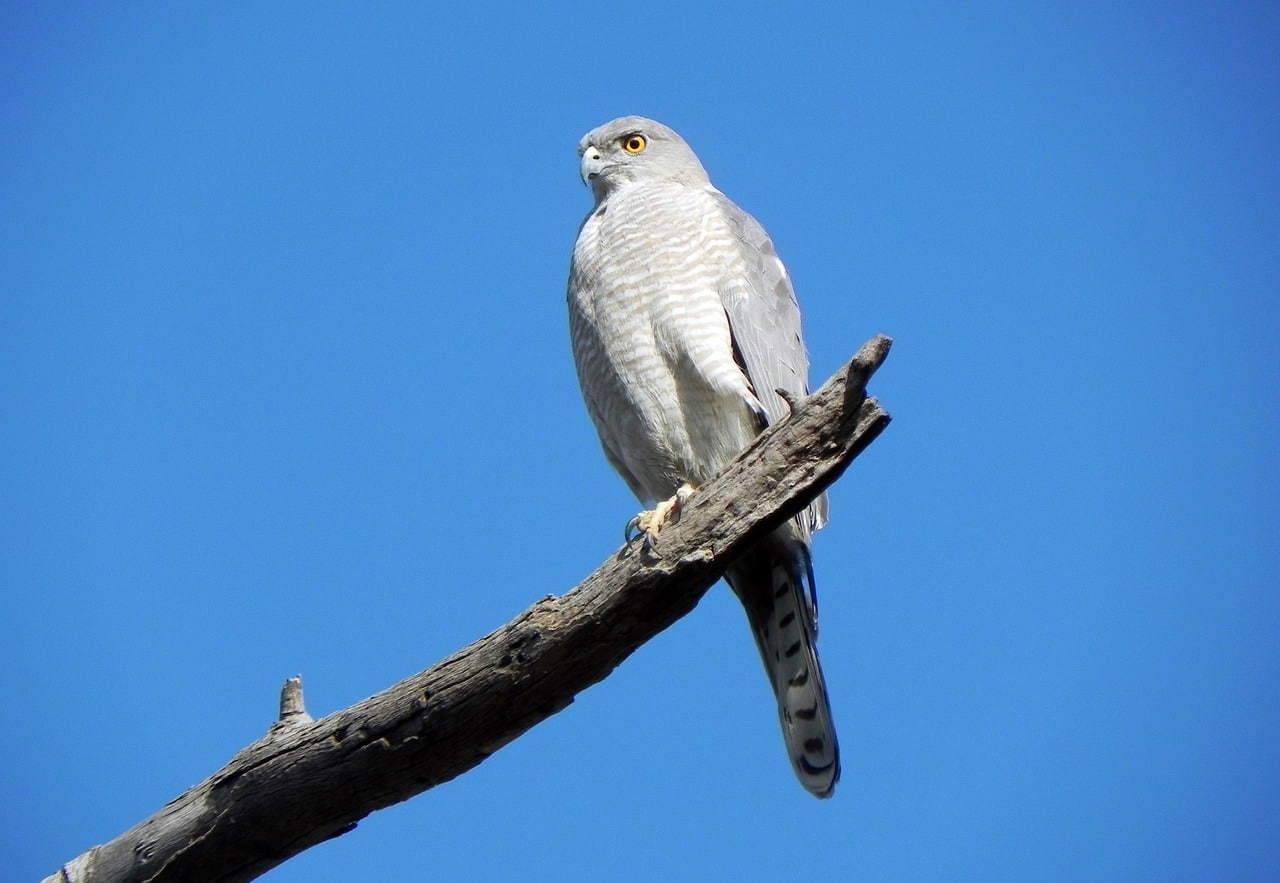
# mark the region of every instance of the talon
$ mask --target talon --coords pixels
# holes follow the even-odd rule
[[[674,510],[678,520],[679,511],[693,494],[695,490],[694,486],[688,483],[684,483],[677,489],[672,508]]]
[[[627,523],[624,530],[624,539],[628,544],[640,536],[644,536],[646,550],[653,550],[656,546],[657,536],[666,524],[678,521],[681,508],[692,495],[695,489],[691,484],[685,483],[678,488],[675,495],[669,499],[659,502],[653,509],[640,512]]]
[[[634,516],[627,524],[624,531],[624,537],[627,544],[643,537],[645,551],[652,551],[656,546],[656,536],[666,519],[662,509],[663,504],[659,504],[654,510],[645,510]]]
[[[641,515],[645,513],[639,513],[627,522],[624,529],[624,543],[631,543],[638,535],[644,533],[641,527]]]

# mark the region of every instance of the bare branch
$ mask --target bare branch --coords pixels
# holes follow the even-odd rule
[[[123,883],[127,881],[248,881],[314,844],[350,831],[362,817],[460,775],[539,722],[570,704],[577,693],[601,680],[638,647],[692,609],[746,543],[784,522],[830,485],[889,422],[889,415],[864,394],[867,381],[887,356],[891,340],[881,335],[867,342],[852,361],[809,398],[793,403],[793,415],[769,428],[721,474],[694,494],[652,549],[637,541],[622,548],[567,595],[543,598],[507,624],[429,668],[353,706],[312,722],[302,703],[301,678],[291,678],[282,690],[280,718],[261,739],[237,753],[226,766],[117,838],[72,860],[44,883]]]

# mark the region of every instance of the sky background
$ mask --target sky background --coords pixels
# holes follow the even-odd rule
[[[572,373],[563,296],[570,249],[591,197],[577,177],[576,143],[583,131],[628,112],[662,119],[694,145],[716,184],[766,225],[794,276],[817,382],[878,331],[896,340],[872,387],[895,421],[832,490],[832,524],[815,539],[824,661],[843,752],[843,780],[833,801],[814,801],[793,780],[745,618],[724,585],[574,704],[461,778],[378,814],[266,875],[272,883],[324,880],[1275,880],[1280,873],[1280,371],[1280,12],[1274,4],[687,4],[4,3],[0,22],[0,879],[33,880],[154,812],[267,730],[283,680],[301,672],[316,717],[359,701],[499,626],[543,595],[563,593],[614,551],[636,504],[602,458]]]

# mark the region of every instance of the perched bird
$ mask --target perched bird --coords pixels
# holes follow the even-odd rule
[[[787,272],[762,226],[714,187],[695,153],[675,131],[650,119],[628,115],[586,133],[578,147],[581,176],[594,194],[595,205],[582,223],[573,253],[567,294],[572,346],[583,395],[607,458],[643,504],[657,506],[632,520],[651,540],[689,495],[723,468],[766,426],[788,414],[788,400],[806,395],[808,366],[797,303]],[[815,649],[817,623],[809,536],[827,521],[825,496],[744,553],[725,575],[745,609],[777,701],[787,751],[800,782],[817,797],[830,797],[839,776],[838,749],[824,680]]]

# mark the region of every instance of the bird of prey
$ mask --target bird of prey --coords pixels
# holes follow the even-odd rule
[[[573,252],[567,295],[574,360],[585,401],[608,460],[644,505],[656,505],[632,521],[651,541],[695,489],[721,470],[766,427],[788,414],[788,401],[807,395],[807,363],[798,308],[788,275],[762,225],[715,188],[693,150],[669,127],[642,117],[627,115],[586,133],[578,145],[581,177],[594,193],[594,206],[582,223]],[[838,746],[815,644],[817,627],[810,535],[827,521],[824,497],[745,552],[727,571],[726,578],[743,605],[776,697],[787,752],[799,781],[817,797],[830,797],[839,776]]]

